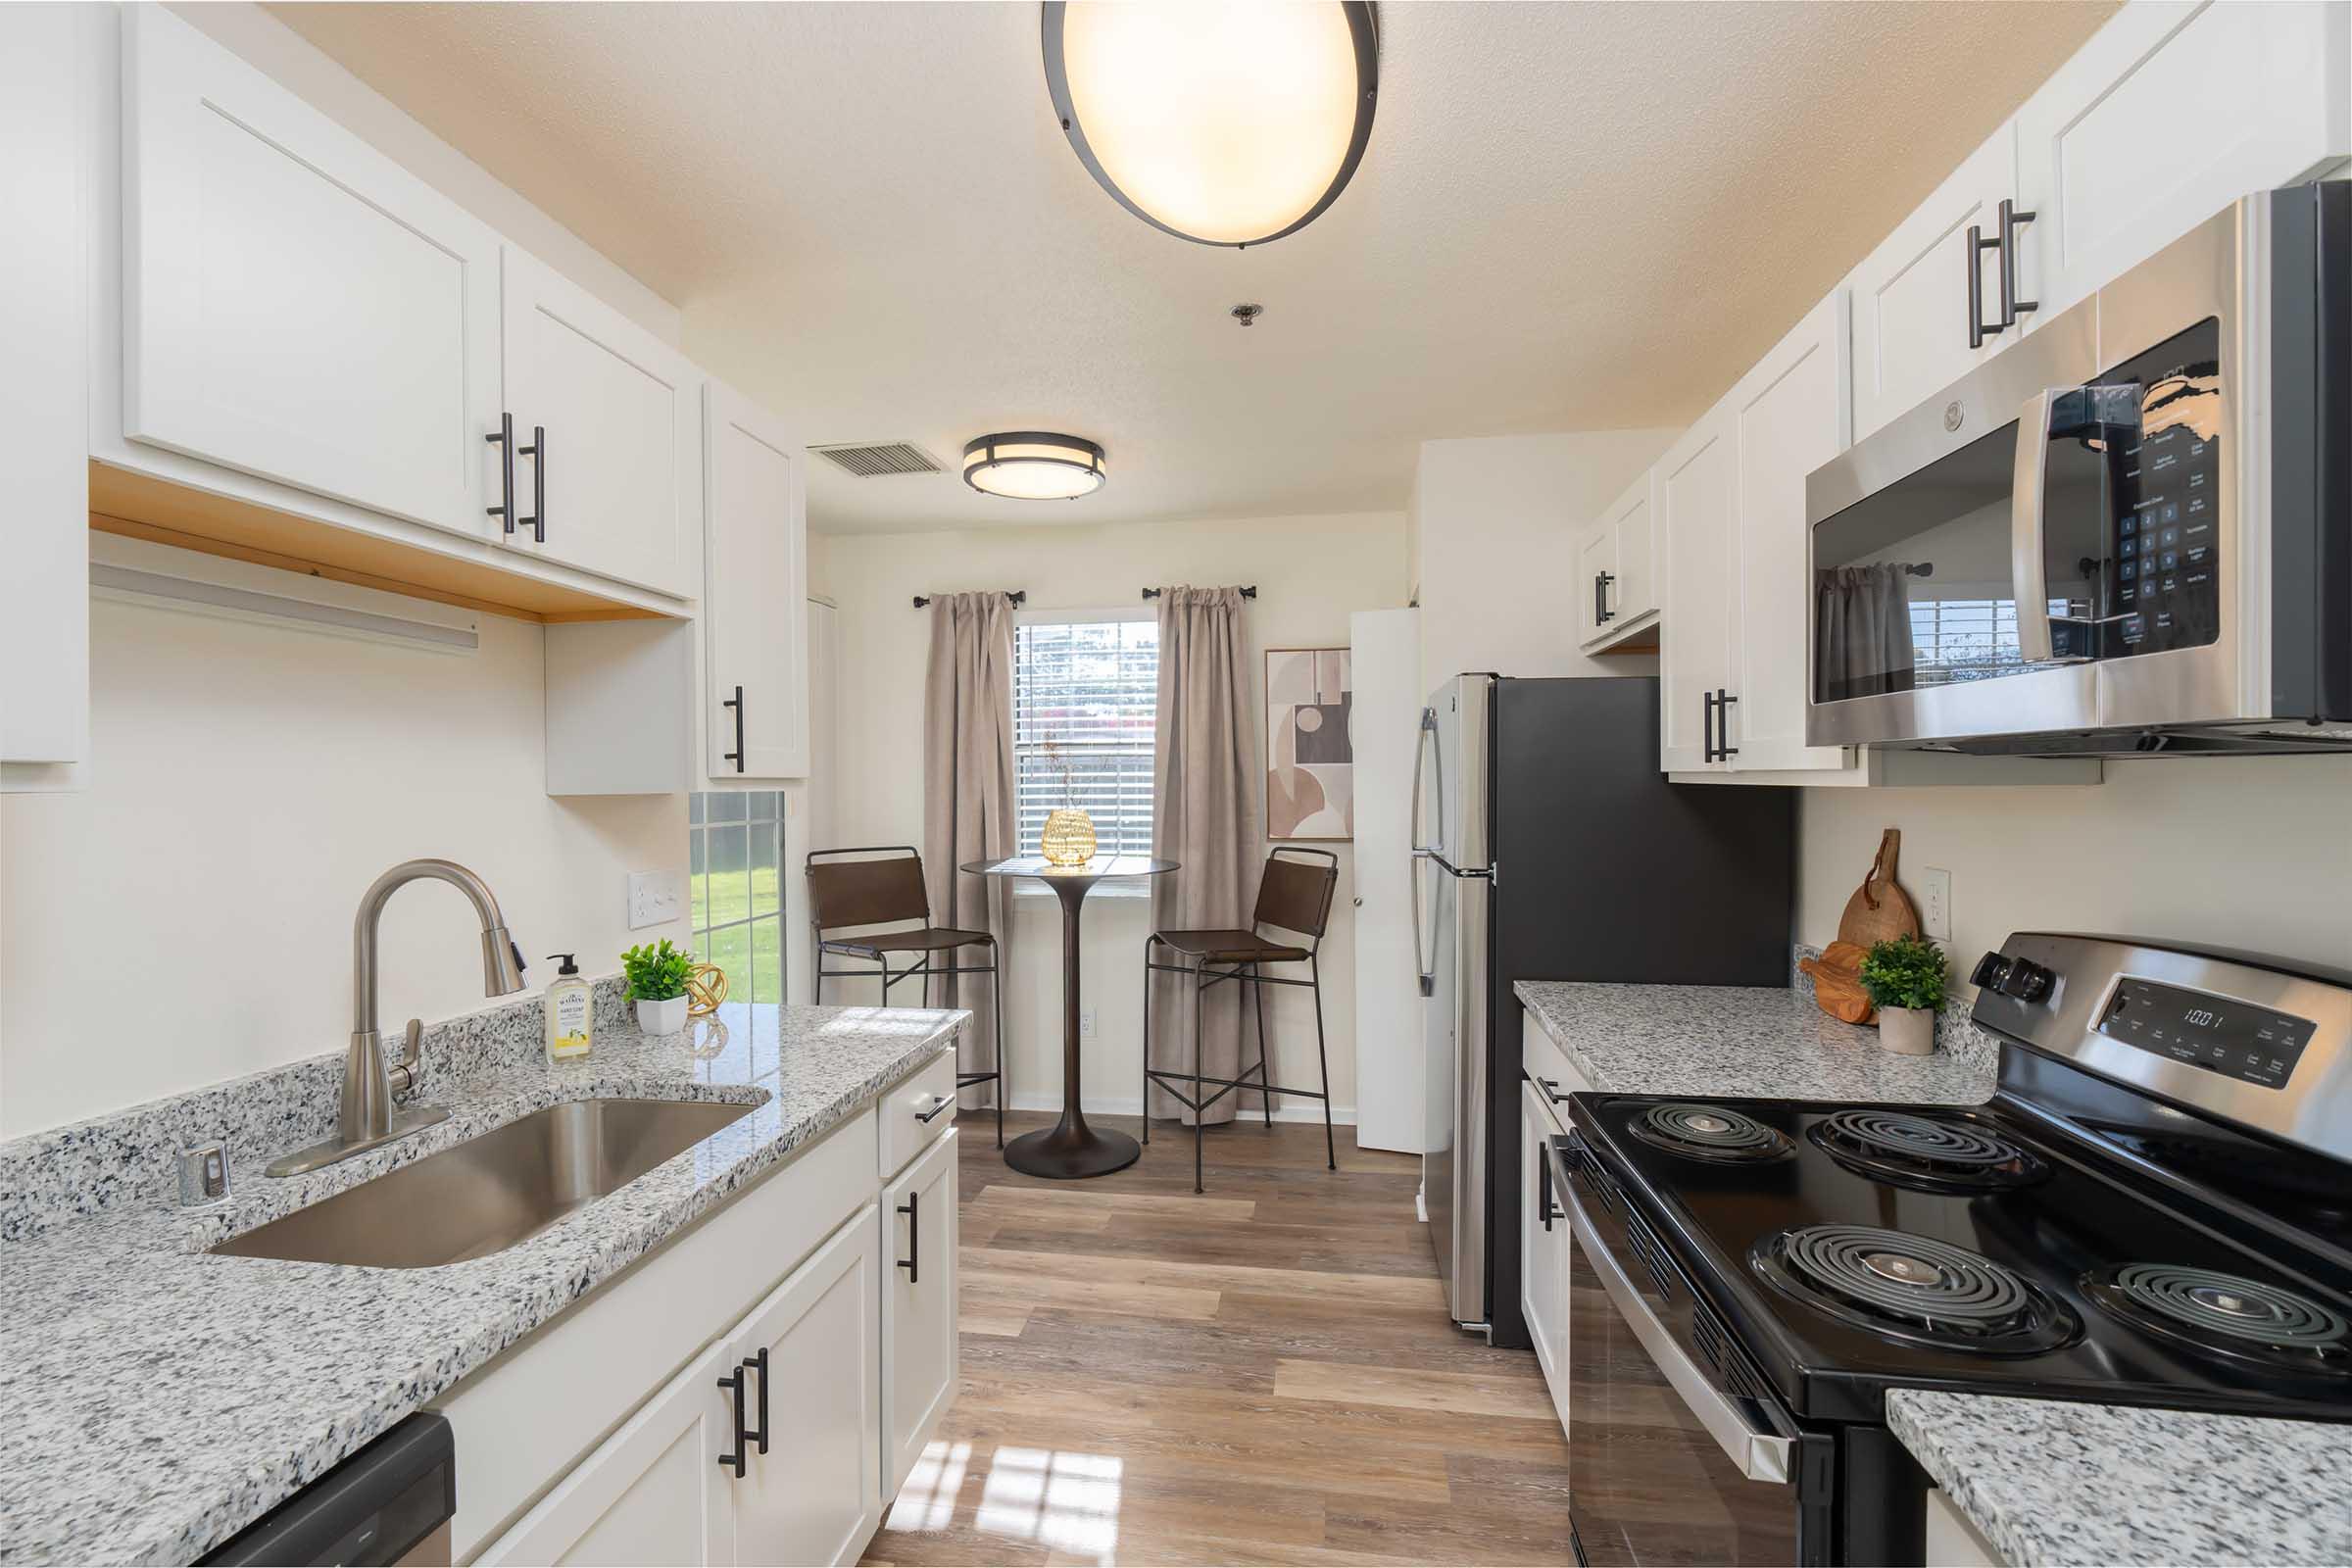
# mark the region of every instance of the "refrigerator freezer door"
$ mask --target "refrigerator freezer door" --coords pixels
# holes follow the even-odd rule
[[[1447,1294],[1449,1316],[1463,1324],[1487,1322],[1487,1102],[1490,1094],[1487,1038],[1489,926],[1492,891],[1487,878],[1454,874],[1433,864],[1426,877],[1432,892],[1436,980],[1426,1010],[1432,1151],[1425,1158],[1424,1187],[1436,1258]]]

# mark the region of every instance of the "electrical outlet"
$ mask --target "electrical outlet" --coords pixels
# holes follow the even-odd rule
[[[628,927],[634,931],[678,920],[684,915],[684,875],[676,870],[633,872],[627,878]]]
[[[1944,868],[1925,867],[1919,881],[1920,903],[1919,909],[1925,936],[1936,941],[1947,942],[1951,941],[1950,872]]]
[[[1096,1033],[1096,1011],[1088,1007],[1080,1012],[1080,1033],[1083,1038],[1093,1038]]]

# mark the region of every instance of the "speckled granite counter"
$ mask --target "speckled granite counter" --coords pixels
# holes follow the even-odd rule
[[[2352,1472],[2352,1426],[1900,1390],[1886,1396],[1887,1424],[2006,1562],[2024,1568],[2045,1565],[2220,1563],[2340,1564],[2352,1561],[2352,1508],[2345,1504],[2344,1477]]]
[[[0,1250],[0,1562],[186,1561],[211,1548],[557,1313],[946,1048],[967,1013],[954,1011],[728,1004],[724,1033],[647,1039],[620,1018],[600,1018],[594,1055],[555,1069],[507,1046],[443,1067],[428,1093],[455,1115],[405,1142],[300,1178],[268,1180],[259,1167],[300,1138],[270,1147],[233,1146],[234,1203],[195,1221],[180,1214],[146,1166],[101,1213],[73,1215]],[[580,1098],[626,1097],[751,1102],[759,1108],[643,1177],[512,1249],[475,1260],[424,1270],[380,1270],[203,1254],[196,1248],[550,1104]],[[83,1159],[101,1131],[74,1129],[71,1142]],[[535,999],[517,1031],[527,1041],[537,1018]],[[57,1139],[38,1153],[56,1170]]]
[[[1998,1047],[1959,1016],[1939,1019],[1937,1052],[1923,1057],[1896,1055],[1878,1047],[1876,1029],[1845,1024],[1823,1015],[1810,996],[1794,989],[1760,987],[1668,986],[1519,981],[1514,991],[1595,1091],[1706,1097],[1769,1097],[1899,1102],[1979,1103],[1991,1096]]]

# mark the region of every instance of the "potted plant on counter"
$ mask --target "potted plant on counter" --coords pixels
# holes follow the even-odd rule
[[[1859,977],[1877,1010],[1883,1049],[1902,1054],[1927,1055],[1935,1049],[1935,1020],[1945,999],[1946,967],[1944,955],[1932,941],[1906,934],[1873,944],[1859,967]]]
[[[648,1035],[669,1035],[684,1029],[689,1003],[688,984],[695,964],[691,956],[675,948],[666,938],[654,945],[634,947],[621,955],[629,996],[634,1002],[639,1030]]]

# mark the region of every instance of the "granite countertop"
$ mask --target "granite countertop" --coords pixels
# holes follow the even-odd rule
[[[593,1055],[562,1066],[513,1057],[429,1081],[426,1098],[453,1108],[451,1119],[399,1144],[300,1178],[270,1180],[259,1169],[279,1148],[232,1148],[233,1200],[193,1219],[149,1182],[119,1203],[0,1248],[0,1561],[187,1561],[209,1550],[638,1258],[676,1230],[825,1132],[951,1044],[964,1011],[734,1004],[721,1009],[723,1030],[649,1039],[624,1022],[600,1019]],[[393,1271],[206,1254],[199,1247],[558,1102],[612,1097],[724,1101],[758,1108],[662,1166],[510,1250],[446,1267]]]
[[[1929,1056],[1902,1056],[1881,1049],[1875,1028],[1844,1024],[1822,1013],[1808,992],[1788,988],[1519,981],[1514,991],[1595,1092],[1725,1098],[1753,1097],[1966,1104],[1984,1102],[1994,1089],[1998,1046],[1951,1011],[1938,1021],[1938,1049]]]
[[[2352,1426],[1897,1389],[1886,1396],[1887,1424],[2006,1562],[2024,1568],[2052,1564],[2167,1564],[2189,1563],[2338,1564],[2352,1561],[2352,1510],[2344,1503],[2344,1477],[2352,1471]]]

